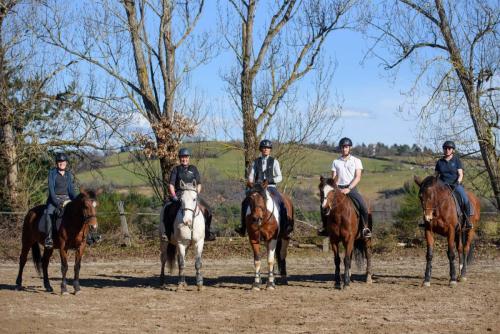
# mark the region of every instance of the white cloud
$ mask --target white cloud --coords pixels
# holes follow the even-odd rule
[[[360,110],[352,109],[345,109],[341,111],[341,118],[373,118],[374,116],[374,114],[372,112]]]

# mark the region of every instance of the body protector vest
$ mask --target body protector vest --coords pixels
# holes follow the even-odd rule
[[[180,190],[180,183],[181,179],[184,183],[192,183],[196,178],[196,169],[197,168],[192,165],[185,167],[181,165],[179,165],[175,168],[177,168],[177,176],[175,184],[175,188],[176,190]]]
[[[263,158],[259,156],[254,162],[255,174],[255,178],[254,176],[255,183],[261,183],[265,180],[267,180],[269,184],[275,185],[274,179],[273,172],[274,162],[274,158],[270,157],[267,158],[267,163],[266,168],[267,169],[263,170],[262,165]]]

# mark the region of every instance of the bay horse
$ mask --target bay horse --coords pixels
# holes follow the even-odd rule
[[[53,292],[48,275],[48,265],[54,249],[59,249],[60,253],[62,278],[61,287],[61,294],[68,294],[66,275],[68,268],[68,252],[71,248],[76,250],[75,254],[74,277],[73,284],[75,295],[80,292],[79,276],[81,263],[86,245],[86,238],[89,231],[97,229],[97,220],[96,216],[97,198],[101,191],[100,189],[96,192],[80,188],[80,194],[72,201],[65,205],[61,225],[55,236],[53,248],[44,248],[43,257],[41,255],[39,243],[43,244],[46,237],[45,233],[39,231],[38,226],[39,220],[43,218],[46,205],[39,205],[29,210],[24,219],[22,234],[22,248],[19,260],[19,270],[16,282],[16,290],[22,290],[22,275],[29,251],[31,248],[34,265],[39,275],[43,269],[43,279],[44,287],[47,292]]]
[[[182,193],[180,197],[181,206],[175,218],[173,229],[173,234],[168,242],[162,240],[160,245],[161,251],[161,268],[160,281],[164,285],[165,273],[165,263],[168,263],[169,272],[172,273],[176,255],[177,255],[178,271],[178,291],[184,290],[187,286],[184,272],[186,252],[190,245],[194,243],[195,254],[196,284],[199,292],[203,289],[203,277],[201,272],[202,264],[202,254],[204,245],[205,231],[205,219],[198,202],[198,193],[195,179],[192,183],[184,183],[181,179],[181,185]]]
[[[448,246],[447,255],[449,260],[450,270],[450,286],[455,286],[457,283],[457,275],[455,265],[455,253],[454,249],[456,246],[458,253],[460,273],[458,279],[465,282],[466,276],[467,266],[472,257],[473,249],[471,246],[480,217],[480,204],[478,199],[472,192],[467,192],[473,214],[469,219],[474,227],[468,230],[463,229],[458,216],[456,203],[452,195],[452,189],[436,177],[431,175],[422,180],[416,176],[414,178],[415,183],[419,186],[419,198],[422,206],[425,225],[425,236],[427,245],[426,262],[426,266],[423,286],[430,286],[432,266],[434,239],[434,232],[447,238]]]
[[[351,199],[345,194],[341,192],[334,179],[320,177],[319,191],[320,189],[321,210],[327,210],[323,217],[328,222],[326,224],[332,250],[334,254],[335,272],[334,278],[335,282],[335,288],[341,289],[340,268],[339,244],[341,241],[345,249],[344,260],[344,289],[350,286],[351,267],[352,253],[361,262],[366,257],[366,283],[372,284],[371,265],[371,239],[363,239],[360,232],[358,215]],[[372,229],[372,217],[369,213],[369,228]]]
[[[280,231],[280,211],[267,188],[268,184],[267,179],[261,184],[254,184],[248,183],[247,186],[250,189],[245,200],[249,205],[245,217],[246,228],[247,230],[254,257],[254,264],[255,274],[252,289],[256,291],[260,290],[261,278],[260,242],[264,241],[267,249],[268,271],[268,280],[265,288],[273,291],[276,287],[274,277],[274,270],[275,256],[277,257],[280,276],[284,284],[288,284],[286,268],[286,261],[287,249],[289,242],[289,237],[284,231]],[[293,224],[294,217],[293,206],[291,200],[288,196],[282,194],[282,196],[287,213],[287,217],[289,224]]]

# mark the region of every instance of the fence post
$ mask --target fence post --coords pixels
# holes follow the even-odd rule
[[[123,201],[118,201],[117,204],[118,209],[120,217],[121,229],[122,229],[123,241],[122,246],[127,246],[127,247],[131,246],[131,240],[129,232],[126,218],[124,209],[124,205]]]
[[[329,241],[330,239],[328,237],[323,239],[322,247],[322,251],[325,252],[329,252],[330,248],[330,241]]]

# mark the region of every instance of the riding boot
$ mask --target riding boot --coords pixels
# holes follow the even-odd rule
[[[473,228],[473,226],[470,220],[470,216],[467,216],[465,213],[464,218],[464,227],[467,231],[468,230]]]
[[[45,214],[45,224],[46,236],[44,244],[45,248],[51,249],[53,247],[52,230],[52,217],[49,213]]]
[[[241,209],[240,224],[241,225],[233,230],[240,235],[242,237],[244,237],[246,232],[246,224],[245,220],[246,216],[246,209],[247,207],[245,201],[243,201]]]
[[[211,223],[212,219],[212,215],[207,209],[204,213],[205,219],[205,241],[214,241],[216,238],[215,234],[210,231]]]
[[[372,237],[372,235],[368,225],[366,219],[361,219],[362,221],[363,228],[362,232],[362,236],[364,239],[368,239]]]

